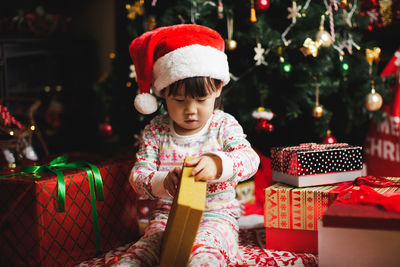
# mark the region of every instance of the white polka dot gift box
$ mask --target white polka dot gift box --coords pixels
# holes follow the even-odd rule
[[[346,143],[325,144],[305,143],[298,146],[286,147],[275,147],[271,148],[271,161],[272,177],[275,182],[280,182],[299,187],[322,185],[348,181],[352,181],[356,178],[362,175],[362,146],[352,146]]]

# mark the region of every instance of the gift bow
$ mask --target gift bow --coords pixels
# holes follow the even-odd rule
[[[64,156],[61,156],[56,158],[47,164],[34,166],[27,166],[21,167],[21,173],[16,173],[9,175],[4,175],[0,177],[31,174],[36,178],[40,178],[39,172],[48,171],[52,172],[57,175],[58,197],[58,212],[65,212],[65,183],[63,171],[64,170],[73,168],[85,170],[88,176],[90,191],[91,203],[95,240],[96,252],[98,253],[101,251],[99,226],[97,212],[95,187],[97,192],[97,200],[104,201],[103,183],[99,169],[95,165],[85,161],[81,161],[70,163],[68,163],[68,157]]]
[[[363,176],[359,177],[353,181],[351,186],[344,190],[339,193],[336,199],[335,203],[340,204],[351,204],[358,205],[356,204],[369,205],[377,205],[382,206],[385,210],[390,211],[400,212],[400,192],[396,192],[386,193],[381,194],[372,189],[371,187],[376,187],[380,188],[385,187],[391,187],[396,186],[400,187],[400,184],[395,183],[390,180],[380,176]],[[354,187],[358,185],[358,188]]]
[[[54,173],[57,177],[58,189],[58,212],[65,212],[65,184],[64,175],[62,171],[66,169],[76,168],[77,169],[84,169],[87,173],[91,189],[91,194],[95,195],[93,183],[93,177],[97,193],[97,199],[100,201],[104,201],[103,185],[101,175],[99,169],[95,165],[85,161],[74,162],[72,163],[68,163],[68,157],[64,156],[61,156],[56,158],[47,164],[35,166],[27,166],[21,167],[23,174],[34,174],[37,178],[39,173],[45,171],[49,171]],[[92,191],[93,186],[93,193]]]
[[[381,50],[379,47],[375,47],[372,49],[366,48],[366,59],[369,64],[372,64],[373,61],[375,61],[379,60],[379,58]]]

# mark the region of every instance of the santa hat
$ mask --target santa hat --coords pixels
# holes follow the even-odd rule
[[[135,106],[138,111],[144,114],[151,114],[157,110],[157,101],[150,91],[151,85],[155,95],[160,96],[160,91],[176,81],[191,77],[197,77],[202,76],[214,78],[222,81],[225,86],[229,81],[229,68],[226,54],[224,52],[224,39],[216,31],[204,26],[193,24],[181,24],[170,26],[157,28],[151,31],[145,33],[132,41],[129,50],[135,68],[139,92],[135,99]]]

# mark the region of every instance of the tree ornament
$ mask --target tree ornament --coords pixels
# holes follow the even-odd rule
[[[250,15],[250,20],[253,24],[254,23],[257,21],[256,15],[256,11],[254,7],[254,0],[251,0],[251,4]]]
[[[222,0],[218,0],[217,10],[217,14],[219,19],[223,19],[224,15],[223,12],[223,8],[224,10]]]
[[[270,5],[270,0],[256,0],[255,7],[257,11],[263,12],[268,10]]]
[[[370,111],[375,111],[380,109],[383,103],[383,100],[381,95],[375,91],[374,84],[373,80],[371,81],[372,85],[371,92],[366,96],[365,105],[366,109]]]
[[[136,18],[136,16],[141,16],[144,14],[144,10],[142,1],[137,1],[132,5],[128,4],[127,3],[125,7],[128,13],[127,16],[127,18],[131,20],[135,20]]]
[[[324,28],[324,23],[325,15],[322,15],[318,32],[316,34],[315,39],[318,41],[316,42],[320,41],[322,46],[327,47],[329,47],[332,43],[333,41],[331,36]]]
[[[313,117],[318,118],[322,117],[324,112],[324,110],[322,106],[320,105],[315,105],[313,109]]]
[[[338,23],[341,25],[346,25],[346,23],[349,27],[353,27],[353,25],[351,20],[357,8],[357,5],[358,4],[354,3],[349,13],[346,9],[343,9],[343,13],[341,21]]]
[[[257,66],[261,65],[264,60],[264,54],[265,50],[266,49],[262,48],[261,43],[258,42],[256,47],[254,49],[255,53],[256,53],[253,59],[257,62],[255,63]]]
[[[259,106],[256,110],[252,112],[252,117],[256,119],[257,119],[255,127],[256,132],[271,132],[274,130],[274,126],[270,123],[269,122],[275,115],[274,113],[267,109],[266,110],[263,106]]]
[[[292,7],[288,7],[287,10],[289,11],[289,15],[287,17],[288,19],[292,19],[292,23],[296,23],[297,19],[301,17],[300,11],[302,7],[300,4],[298,7],[296,1],[293,0],[292,3]]]
[[[233,14],[231,10],[227,13],[226,19],[227,17],[227,31],[228,39],[225,40],[226,44],[226,49],[230,51],[232,51],[236,49],[237,47],[237,42],[231,38],[233,38]]]
[[[318,50],[322,43],[322,41],[320,40],[314,41],[310,38],[306,38],[306,39],[303,44],[303,47],[301,48],[300,49],[304,56],[311,55],[315,58],[318,54]]]
[[[234,40],[226,40],[226,46],[227,50],[232,51],[236,49],[237,47],[237,42]]]
[[[382,23],[384,27],[387,26],[392,23],[392,1],[388,0],[383,0],[379,1],[379,9],[381,16]]]
[[[341,7],[339,8],[344,8],[348,5],[348,1],[346,0],[340,0],[339,6]]]
[[[259,132],[273,132],[274,130],[274,126],[266,120],[262,119],[258,119],[256,123],[255,130]]]
[[[327,134],[322,138],[321,143],[326,144],[330,144],[337,143],[337,139],[331,134],[331,130],[328,129],[327,132]]]
[[[99,126],[99,131],[102,136],[107,137],[112,135],[113,131],[112,132],[112,127],[110,123],[106,121],[106,122],[101,123]]]
[[[367,110],[371,111],[375,111],[380,109],[383,103],[383,100],[381,95],[375,91],[375,86],[374,81],[372,78],[372,66],[374,61],[378,61],[381,50],[379,47],[375,47],[372,49],[366,49],[366,59],[369,64],[369,76],[371,80],[371,91],[366,97],[365,102],[365,106]]]
[[[379,61],[380,57],[380,55],[381,49],[378,47],[371,48],[373,49],[366,48],[366,60],[371,66],[374,61],[376,62]]]
[[[324,112],[324,111],[323,107],[319,104],[319,84],[316,77],[313,78],[316,80],[315,98],[315,105],[313,109],[313,117],[318,118],[322,117]]]

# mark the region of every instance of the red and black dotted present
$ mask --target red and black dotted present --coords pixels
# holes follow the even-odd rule
[[[352,146],[346,143],[326,144],[307,143],[291,147],[275,147],[271,148],[271,169],[277,171],[297,176],[328,173],[350,171],[362,169],[362,146]]]

